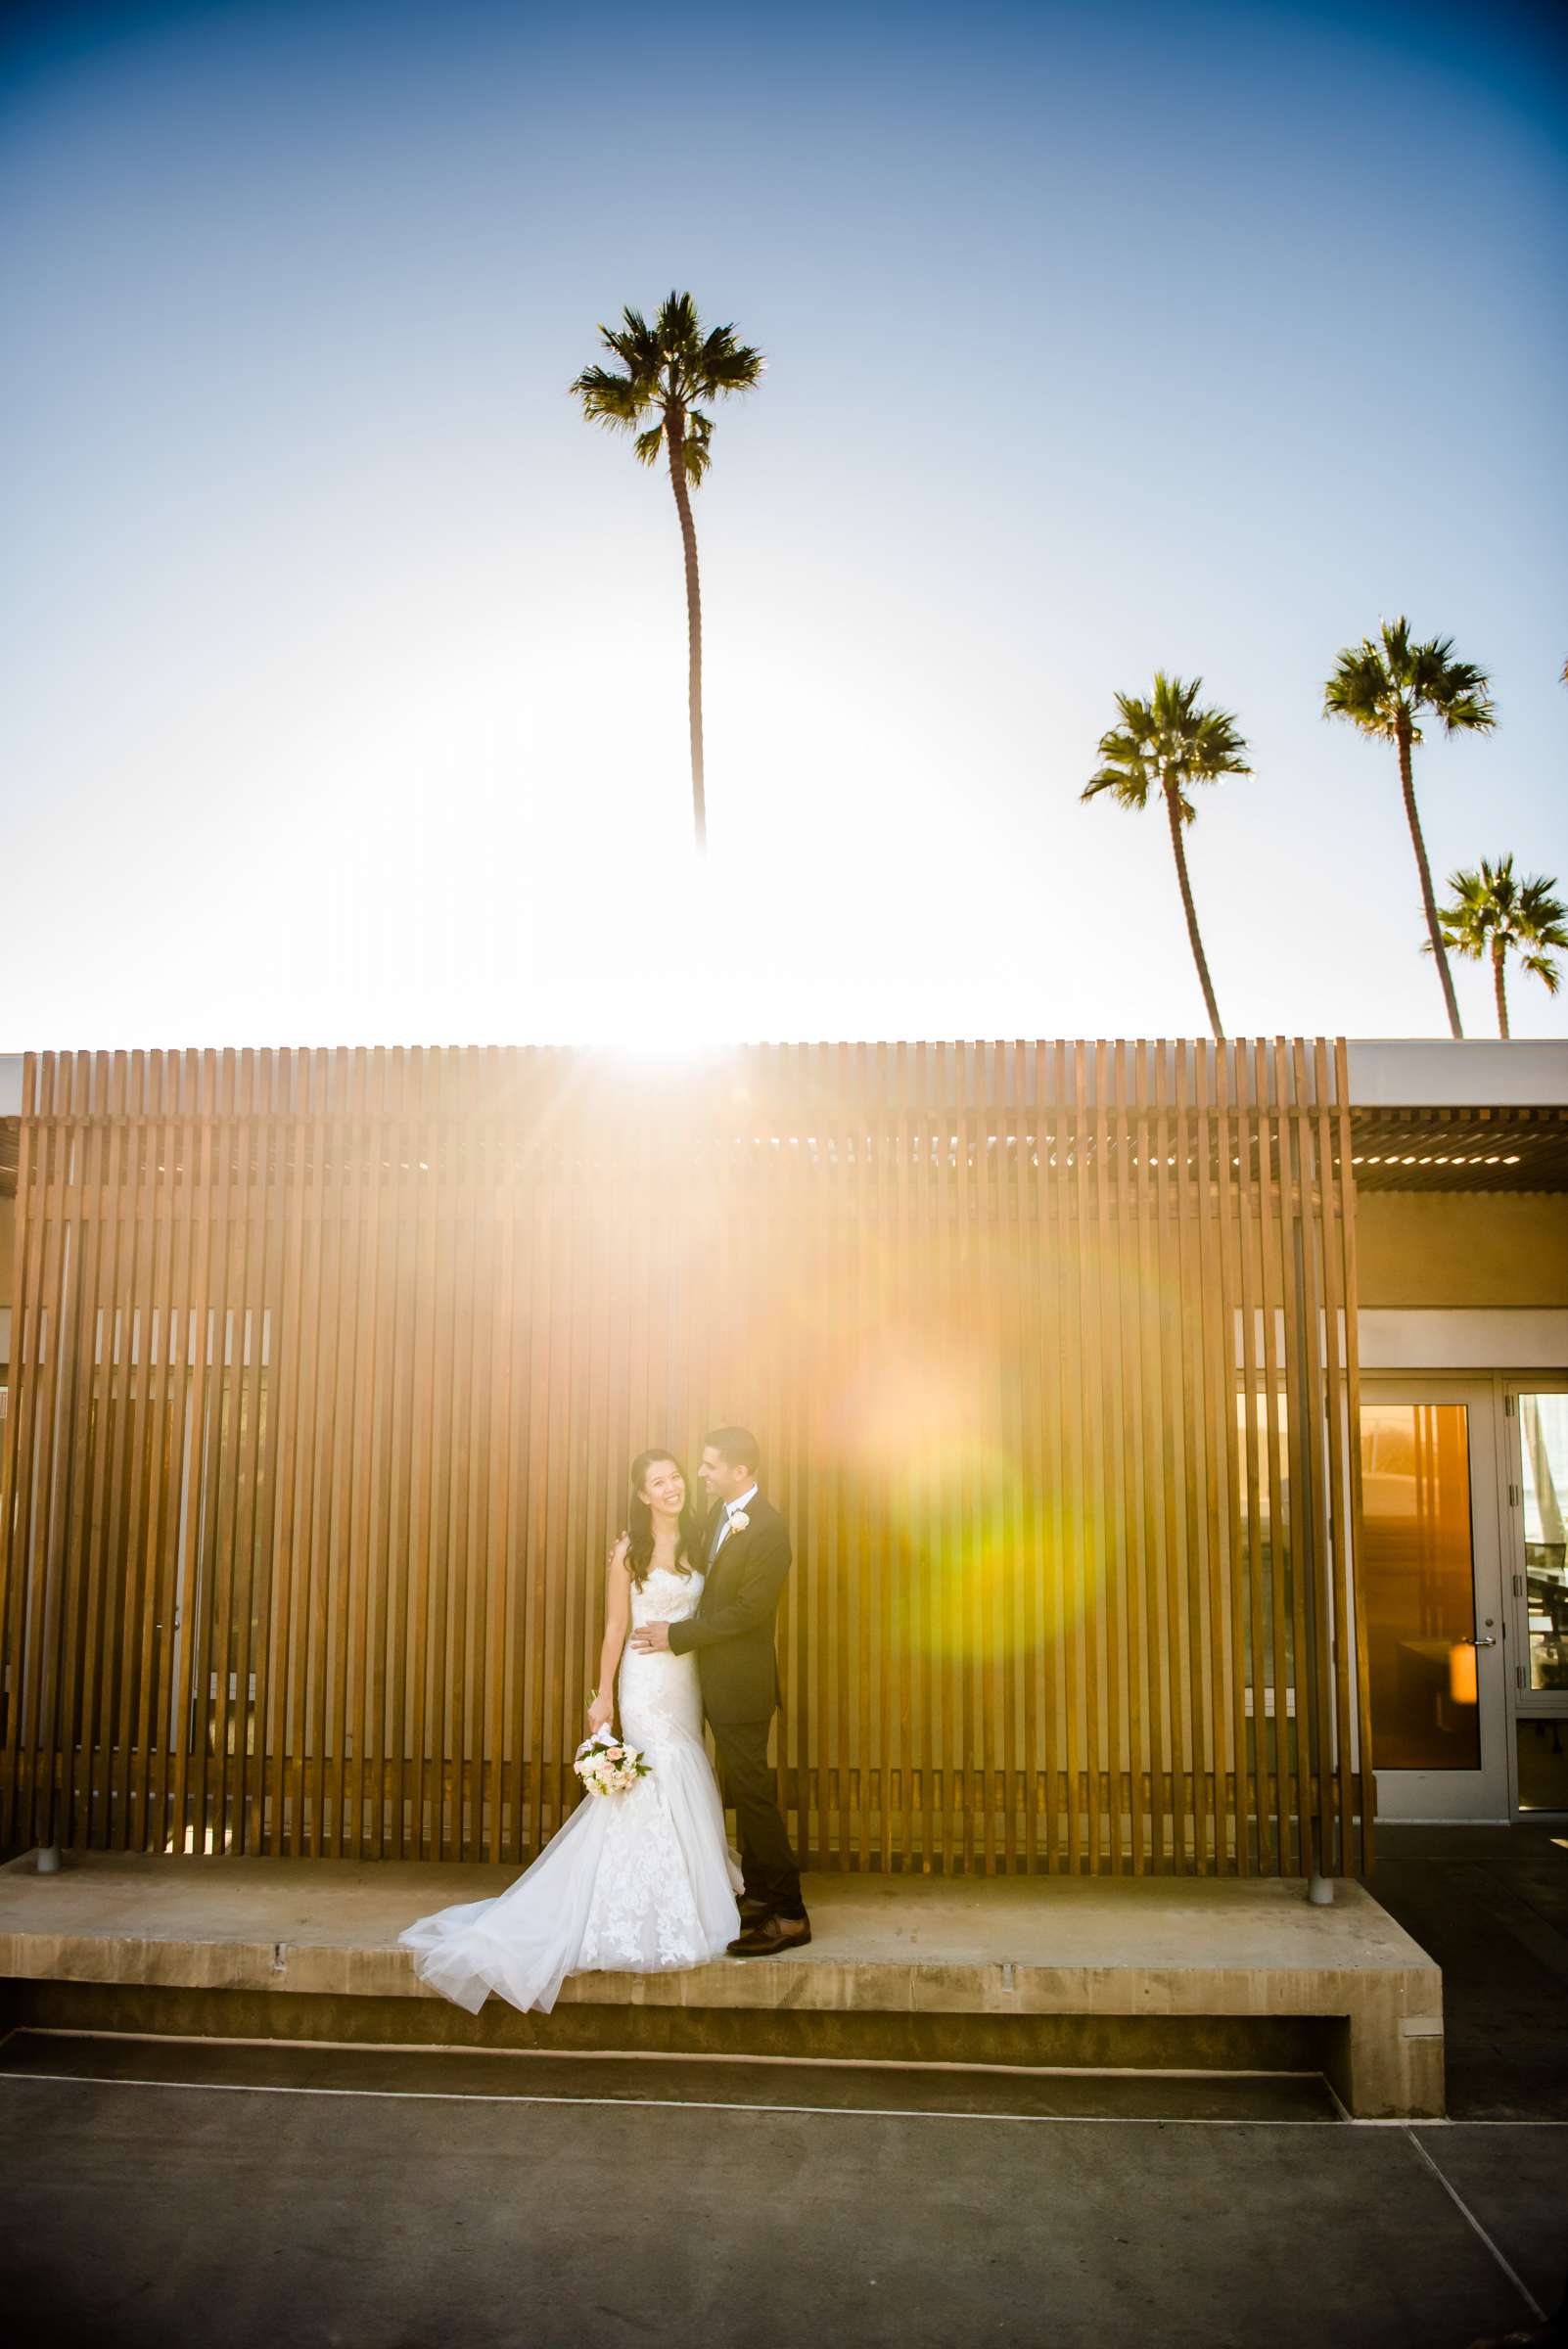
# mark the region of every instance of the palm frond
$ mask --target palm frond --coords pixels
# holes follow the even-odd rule
[[[583,370],[569,389],[580,398],[585,416],[591,421],[601,422],[612,429],[633,429],[649,405],[646,393],[629,378],[613,374],[596,365]]]
[[[1524,968],[1556,991],[1557,974],[1551,950],[1568,950],[1568,908],[1554,898],[1555,876],[1535,875],[1523,880],[1516,875],[1511,852],[1493,862],[1483,857],[1476,869],[1454,871],[1448,880],[1453,901],[1437,910],[1444,943],[1463,958],[1477,961],[1515,951]]]
[[[1342,649],[1324,690],[1324,715],[1345,717],[1368,734],[1386,737],[1404,736],[1412,743],[1422,739],[1416,716],[1424,709],[1434,713],[1449,732],[1489,729],[1497,722],[1488,676],[1478,665],[1453,660],[1452,637],[1412,643],[1407,620],[1380,622],[1379,639],[1363,638],[1359,645]]]
[[[1197,810],[1190,796],[1190,787],[1252,771],[1244,756],[1247,749],[1233,713],[1201,707],[1202,677],[1185,680],[1157,670],[1149,699],[1118,691],[1115,697],[1122,722],[1102,735],[1097,749],[1104,763],[1081,794],[1083,801],[1109,790],[1122,806],[1142,808],[1152,793],[1171,793],[1182,823],[1194,822]]]
[[[711,333],[703,343],[695,363],[694,377],[701,395],[707,397],[745,391],[755,387],[767,363],[760,349],[737,343],[732,326],[727,325]]]
[[[570,389],[581,401],[585,417],[616,429],[640,429],[633,450],[640,463],[655,464],[672,415],[682,418],[682,470],[689,483],[698,484],[710,469],[713,421],[696,402],[752,389],[766,365],[762,352],[737,342],[732,324],[704,334],[692,295],[673,290],[661,304],[652,325],[636,308],[624,307],[621,327],[599,326],[601,344],[625,371],[617,375],[599,364],[583,369]]]
[[[687,477],[694,485],[700,484],[712,465],[711,450],[712,420],[701,411],[690,410],[686,419],[686,435],[684,442],[684,464]]]
[[[1369,734],[1393,735],[1399,697],[1381,650],[1368,639],[1357,646],[1341,650],[1334,670],[1324,688],[1324,715],[1343,717]]]
[[[1497,721],[1495,706],[1487,695],[1466,692],[1455,695],[1437,706],[1444,728],[1450,734],[1470,730],[1480,731],[1491,730]]]

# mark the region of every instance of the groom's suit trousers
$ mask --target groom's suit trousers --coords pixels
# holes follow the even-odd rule
[[[735,1810],[746,1895],[766,1902],[774,1913],[792,1919],[806,1916],[799,1871],[777,1800],[776,1775],[767,1759],[769,1719],[754,1722],[712,1722],[726,1795]]]

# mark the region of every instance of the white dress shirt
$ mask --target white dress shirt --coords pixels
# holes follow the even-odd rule
[[[746,1509],[748,1503],[758,1496],[759,1486],[755,1481],[748,1491],[731,1502],[724,1504],[725,1515],[718,1541],[713,1552],[710,1564],[715,1563],[730,1533],[732,1516]]]

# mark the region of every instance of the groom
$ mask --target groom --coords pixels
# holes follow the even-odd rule
[[[706,1438],[699,1471],[714,1506],[707,1533],[707,1577],[696,1614],[675,1624],[654,1621],[631,1633],[630,1645],[642,1651],[697,1652],[705,1711],[712,1726],[727,1794],[736,1812],[743,1869],[742,1933],[728,1948],[736,1956],[771,1956],[806,1946],[812,1936],[767,1754],[771,1718],[781,1698],[773,1635],[777,1605],[792,1559],[785,1520],[759,1490],[760,1447],[749,1431],[730,1425]]]

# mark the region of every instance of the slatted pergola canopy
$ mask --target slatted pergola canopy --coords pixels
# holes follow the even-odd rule
[[[764,1046],[658,1069],[542,1048],[29,1055],[20,1123],[12,1393],[0,1463],[0,1834],[101,1848],[524,1860],[560,1824],[576,1792],[568,1766],[598,1657],[605,1550],[623,1521],[625,1464],[649,1441],[693,1461],[707,1427],[734,1418],[755,1426],[797,1553],[781,1625],[783,1797],[806,1864],[840,1868],[1335,1873],[1366,1864],[1366,1686],[1354,1599],[1358,1480],[1353,1138],[1342,1044],[1282,1039],[1232,1044],[1037,1042]]]
[[[1547,1106],[1356,1109],[1351,1118],[1354,1179],[1359,1190],[1560,1192],[1568,1190],[1568,1110]]]

